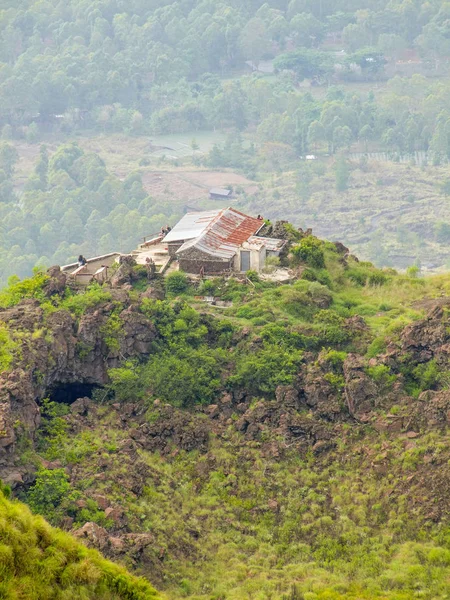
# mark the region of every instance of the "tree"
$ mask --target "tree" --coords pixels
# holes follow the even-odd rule
[[[274,62],[274,67],[279,71],[286,70],[290,70],[294,72],[298,82],[308,79],[313,79],[319,81],[323,80],[332,73],[334,67],[331,59],[328,53],[307,49],[298,49],[297,51],[279,55]]]
[[[15,165],[19,158],[18,151],[8,143],[4,142],[0,144],[0,170],[4,171],[7,177],[11,177],[14,172]]]
[[[344,156],[340,155],[337,159],[335,165],[335,173],[336,191],[342,192],[348,189],[348,184],[350,175],[350,171],[348,163]]]
[[[263,57],[269,50],[270,47],[266,27],[264,23],[261,19],[255,17],[250,20],[243,29],[240,38],[240,46],[243,54],[246,59],[250,60],[258,67],[259,63]]]
[[[361,72],[368,78],[371,77],[373,78],[381,74],[387,61],[386,60],[383,54],[376,49],[370,48],[364,48],[353,54],[348,57],[346,62],[350,65],[355,64],[361,68]]]
[[[352,140],[352,132],[348,126],[339,126],[334,129],[333,134],[333,146],[335,151],[343,147],[350,147]]]
[[[308,129],[307,140],[308,138],[308,144],[312,146],[315,153],[317,150],[317,145],[321,142],[325,140],[325,130],[321,122],[316,120],[311,123]]]
[[[301,46],[309,48],[317,46],[323,38],[324,34],[324,27],[322,23],[315,18],[312,14],[306,13],[296,14],[291,20],[290,25],[290,30],[293,38],[297,46]]]
[[[37,142],[39,138],[40,133],[38,125],[34,122],[29,125],[29,126],[26,131],[26,139],[29,144],[33,144]]]
[[[364,143],[364,147],[366,154],[368,151],[368,142],[372,139],[373,135],[373,131],[371,127],[370,126],[366,124],[361,129],[359,133],[359,137]]]

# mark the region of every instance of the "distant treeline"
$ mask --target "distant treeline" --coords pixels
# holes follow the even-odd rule
[[[108,172],[100,158],[96,154],[85,153],[76,145],[72,144],[60,147],[50,158],[45,147],[41,147],[41,153],[33,174],[29,178],[19,202],[13,190],[12,181],[17,154],[13,147],[4,143],[0,148],[0,287],[5,284],[8,276],[15,274],[21,277],[28,276],[35,265],[64,264],[74,259],[81,253],[91,256],[116,250],[129,251],[134,248],[139,238],[158,230],[162,221],[170,216],[171,207],[159,205],[147,196],[139,174],[132,174],[122,181]]]
[[[239,90],[232,84],[221,85],[219,78],[245,66],[246,60],[256,66],[261,60],[279,57],[278,67],[293,69],[297,77],[319,80],[333,67],[333,60],[317,57],[316,52],[343,46],[365,77],[377,75],[384,54],[397,58],[409,47],[433,64],[450,54],[450,4],[439,1],[409,0],[272,0],[268,2],[232,0],[181,0],[173,2],[162,0],[68,0],[63,2],[9,1],[0,14],[0,127],[6,127],[4,137],[27,135],[32,142],[43,129],[69,130],[97,127],[105,131],[152,132],[203,128],[215,125],[244,124],[240,112]],[[342,61],[344,71],[350,66],[348,57]],[[305,63],[304,50],[312,51]]]

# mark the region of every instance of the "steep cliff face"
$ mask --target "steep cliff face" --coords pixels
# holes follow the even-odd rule
[[[398,342],[389,346],[386,352],[371,361],[359,354],[348,354],[341,368],[342,380],[338,385],[330,376],[334,370],[324,353],[306,353],[292,386],[278,386],[275,400],[262,400],[255,404],[255,398],[244,387],[228,392],[223,391],[216,404],[199,408],[193,413],[177,410],[168,405],[158,407],[158,420],[149,425],[143,416],[132,436],[147,450],[167,451],[174,445],[184,450],[207,449],[208,434],[222,432],[231,424],[247,439],[259,440],[267,430],[278,433],[290,443],[306,444],[318,450],[332,446],[342,423],[369,423],[375,420],[380,430],[384,428],[445,425],[450,417],[450,394],[444,390],[423,392],[418,401],[413,402],[404,389],[402,370],[406,359],[416,365],[435,358],[441,366],[447,365],[450,346],[450,320],[445,308],[439,306],[432,308],[426,318],[407,327],[402,333]],[[140,300],[131,300],[128,292],[118,289],[110,291],[110,298],[76,316],[65,310],[46,311],[37,300],[24,300],[14,307],[0,311],[0,320],[21,340],[12,369],[0,375],[0,476],[12,483],[17,476],[15,445],[18,435],[32,438],[40,422],[40,401],[47,396],[70,405],[81,397],[89,396],[91,391],[108,383],[108,370],[131,358],[146,359],[158,334],[154,324],[138,310]],[[367,375],[369,366],[388,366],[395,382],[387,386]],[[114,344],[108,344],[106,329],[112,314],[116,315],[121,325]],[[402,417],[381,419],[376,411],[399,404],[406,407]],[[50,293],[62,293],[65,286],[52,277],[47,287]],[[351,319],[347,326],[365,335],[364,321]],[[195,414],[209,417],[199,422]]]
[[[40,420],[39,402],[45,397],[53,396],[60,401],[69,403],[89,393],[96,387],[105,385],[108,381],[108,369],[118,366],[120,362],[131,358],[144,357],[150,353],[156,332],[152,323],[136,310],[127,293],[121,290],[110,290],[110,300],[87,309],[78,318],[66,310],[45,311],[37,300],[24,300],[16,306],[0,311],[0,319],[14,335],[18,345],[12,367],[7,371],[0,374],[0,473],[13,461],[17,431],[33,437]],[[107,343],[105,328],[112,313],[117,314],[121,327],[113,345]],[[52,277],[47,288],[50,294],[54,293],[55,285]]]

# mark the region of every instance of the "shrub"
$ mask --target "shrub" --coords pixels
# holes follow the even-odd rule
[[[217,285],[215,281],[207,279],[203,281],[199,289],[199,293],[206,296],[214,296],[216,293],[217,289]]]
[[[370,274],[368,280],[369,285],[376,286],[376,285],[381,286],[385,284],[388,280],[388,278],[384,272],[378,270],[371,273]]]
[[[341,371],[344,362],[348,354],[345,352],[333,350],[329,350],[322,355],[323,360],[327,362],[331,366],[333,370]]]
[[[4,290],[0,292],[0,307],[6,308],[18,304],[22,299],[29,298],[34,298],[43,299],[43,288],[49,277],[44,273],[40,271],[36,271],[33,277],[20,281],[18,277],[13,276],[8,279],[8,287]]]
[[[314,310],[311,299],[305,292],[300,291],[294,287],[286,287],[282,292],[283,301],[282,304],[284,310],[288,313],[298,318],[311,319]]]
[[[86,288],[84,292],[70,296],[61,302],[61,308],[64,308],[75,315],[80,316],[86,312],[89,309],[111,300],[111,293],[95,282]]]
[[[208,347],[196,349],[186,347],[179,350],[176,354],[166,351],[151,358],[145,367],[143,373],[146,384],[153,394],[176,406],[183,407],[195,404],[209,403],[220,385],[220,356],[217,351],[213,353]]]
[[[11,488],[10,486],[3,483],[1,479],[0,480],[0,495],[3,495],[3,497],[8,498],[11,496]]]
[[[302,352],[295,350],[285,351],[276,346],[269,345],[253,354],[243,354],[238,358],[234,375],[230,376],[228,380],[228,385],[232,387],[237,386],[242,387],[254,394],[274,394],[275,390],[278,385],[286,385],[292,383],[294,375],[298,370],[302,357]]]
[[[325,259],[322,242],[317,238],[313,236],[307,236],[302,239],[298,245],[292,247],[292,252],[294,256],[301,261],[305,262],[311,267],[319,269],[325,268]]]
[[[249,270],[246,272],[246,276],[248,280],[255,283],[260,281],[259,275],[258,275],[257,271],[253,270]]]
[[[373,340],[369,346],[367,350],[367,358],[373,358],[385,352],[386,348],[386,342],[384,337],[378,337]]]
[[[349,332],[343,327],[344,321],[342,317],[332,310],[325,309],[317,312],[313,318],[318,330],[322,344],[326,345],[341,344],[345,342],[349,339]]]
[[[12,340],[9,331],[6,326],[0,320],[0,373],[8,370],[10,367],[13,360],[14,354],[18,347],[18,344]]]
[[[328,288],[317,281],[315,281],[310,284],[308,289],[308,293],[315,304],[319,306],[329,306],[333,300],[333,296]]]
[[[344,389],[345,385],[345,380],[343,376],[339,374],[338,374],[330,372],[324,375],[324,379],[330,384],[334,391],[339,393],[340,392]]]
[[[432,360],[427,363],[421,364],[413,369],[413,377],[417,382],[421,390],[421,391],[435,388],[439,382],[440,374],[438,366],[435,360]]]
[[[107,346],[110,351],[119,351],[120,347],[120,341],[123,336],[123,325],[122,321],[117,313],[113,312],[108,318],[105,323],[101,326],[100,331]]]
[[[50,460],[58,458],[61,446],[66,436],[68,426],[67,422],[63,417],[69,413],[69,406],[65,404],[54,402],[46,398],[42,400],[41,409],[41,423],[38,431],[37,444],[38,450],[45,453],[45,457]]]
[[[367,374],[381,387],[384,389],[389,388],[393,384],[396,379],[396,376],[391,374],[388,366],[384,365],[377,365],[372,367],[368,367],[366,370]]]
[[[116,400],[121,401],[135,401],[141,399],[144,395],[145,391],[145,387],[141,377],[141,368],[133,361],[126,361],[121,367],[110,369],[108,372],[111,382],[108,387],[109,391],[114,393]]]
[[[179,295],[184,293],[188,290],[189,284],[188,278],[183,272],[179,271],[175,271],[167,275],[165,282],[166,290],[169,294],[174,295]]]
[[[351,281],[357,285],[362,286],[366,284],[368,278],[368,274],[366,270],[362,268],[355,267],[347,270],[347,276]]]
[[[58,514],[57,510],[63,501],[67,501],[71,491],[71,487],[67,473],[62,468],[51,470],[41,468],[38,471],[35,483],[30,489],[27,494],[27,502],[32,510],[43,515],[47,518],[53,521],[57,521]]]

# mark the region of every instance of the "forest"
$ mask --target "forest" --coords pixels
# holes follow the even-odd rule
[[[280,206],[288,218],[304,218],[301,206],[306,200],[317,203],[308,181],[323,175],[309,172],[302,161],[307,153],[323,157],[323,172],[334,172],[333,156],[344,162],[354,153],[383,152],[393,162],[420,154],[421,167],[447,165],[450,152],[449,71],[447,57],[450,46],[450,4],[437,1],[296,0],[263,2],[169,1],[35,2],[6,3],[0,13],[0,128],[2,136],[0,182],[0,281],[3,285],[11,274],[29,275],[33,266],[69,262],[81,252],[91,254],[115,250],[130,251],[142,237],[179,218],[183,207],[154,196],[141,181],[147,167],[156,168],[152,156],[138,156],[132,171],[106,166],[98,154],[70,145],[85,136],[97,139],[120,135],[126,140],[183,135],[191,136],[191,153],[181,161],[162,158],[166,170],[190,163],[195,169],[236,170],[263,186],[266,197],[273,185],[264,183],[268,177],[293,174],[301,183]],[[444,244],[450,217],[438,209],[424,235]],[[386,264],[398,265],[427,259],[429,254],[419,251],[395,261],[400,250],[385,251]],[[217,141],[207,150],[197,148],[196,135],[221,131],[228,138],[225,143]],[[25,174],[17,175],[23,158],[17,147],[42,147]],[[361,248],[367,257],[375,260],[381,253]],[[270,198],[259,200],[259,210],[272,206]],[[345,172],[340,187],[349,188]],[[321,216],[316,207],[307,214]]]

